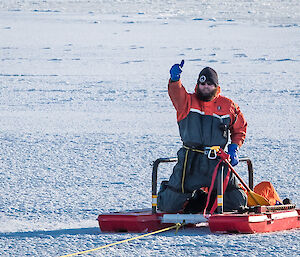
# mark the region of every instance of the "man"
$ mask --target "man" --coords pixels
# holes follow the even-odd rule
[[[216,157],[216,152],[210,148],[213,146],[220,146],[223,150],[226,146],[230,136],[231,142],[228,146],[228,152],[233,166],[239,163],[237,153],[239,147],[243,144],[246,134],[247,124],[239,108],[232,100],[220,95],[220,88],[216,71],[209,67],[204,68],[199,75],[194,93],[187,93],[181,82],[180,77],[184,63],[183,59],[181,63],[173,65],[170,71],[171,76],[168,86],[168,92],[172,102],[177,112],[177,120],[180,134],[183,144],[182,148],[178,151],[178,161],[168,182],[162,183],[160,191],[158,194],[158,209],[162,211],[171,212],[194,212],[188,210],[193,200],[197,199],[196,203],[202,206],[192,206],[191,210],[203,211],[206,201],[207,194],[201,189],[211,185],[212,176],[213,172],[219,161]],[[239,209],[246,206],[247,200],[246,193],[241,189],[235,176],[231,174],[229,180],[224,196],[224,210],[226,211]],[[224,175],[228,172],[226,167],[224,171]],[[213,193],[216,191],[216,182]]]

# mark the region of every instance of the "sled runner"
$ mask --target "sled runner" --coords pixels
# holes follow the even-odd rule
[[[210,231],[214,233],[259,233],[279,231],[297,228],[300,228],[300,209],[296,209],[295,205],[288,202],[283,202],[288,204],[272,205],[280,199],[270,182],[263,182],[259,184],[253,189],[253,172],[252,163],[249,158],[240,158],[240,161],[247,163],[248,169],[248,177],[249,181],[247,186],[239,176],[239,178],[246,190],[248,195],[248,205],[245,209],[233,212],[223,212],[222,200],[218,202],[217,212],[209,215],[201,213],[194,214],[174,213],[168,213],[157,211],[157,171],[160,163],[173,162],[177,161],[176,157],[172,158],[162,158],[158,159],[153,163],[152,180],[152,209],[136,210],[103,214],[98,215],[98,222],[102,232],[150,232],[165,228],[177,223],[185,223],[188,227],[200,228],[204,226],[209,227]],[[218,197],[222,197],[222,188],[218,192]],[[219,180],[218,184],[224,184]],[[232,167],[233,172],[238,176]],[[269,201],[265,196],[270,197]],[[223,178],[223,173],[219,177]]]

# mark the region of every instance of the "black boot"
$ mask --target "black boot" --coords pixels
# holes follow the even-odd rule
[[[192,197],[188,199],[184,207],[183,212],[184,213],[188,214],[189,213],[195,214],[198,213],[203,212],[206,205],[207,199],[208,194],[204,191],[202,189],[198,189],[193,191]],[[217,194],[213,191],[210,198],[210,202],[208,206],[208,210],[210,210],[214,202],[216,195]]]

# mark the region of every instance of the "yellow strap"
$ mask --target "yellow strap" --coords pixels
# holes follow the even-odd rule
[[[167,231],[172,229],[176,229],[176,234],[178,230],[178,229],[186,224],[184,223],[178,223],[170,227],[159,230],[145,234],[135,237],[120,241],[103,246],[96,248],[88,250],[75,253],[59,256],[62,257],[66,257],[78,255],[94,251],[116,245],[127,242],[137,239],[145,237],[151,235]]]
[[[182,180],[182,193],[184,193],[184,183],[185,179],[186,169],[187,162],[189,149],[188,148],[185,154],[185,157],[183,169]]]
[[[220,147],[221,146],[211,146],[210,149],[211,150],[219,151]]]
[[[183,168],[182,181],[182,193],[184,193],[184,184],[186,173],[186,169],[188,157],[188,153],[190,150],[196,152],[204,154],[205,152],[201,150],[191,148],[184,145],[183,144],[183,148],[185,148],[187,150],[185,156],[184,164]]]
[[[183,148],[187,149],[188,150],[195,151],[193,152],[205,153],[205,151],[201,150],[188,147],[184,145],[183,144]],[[213,146],[209,147],[206,147],[207,150],[211,150],[220,151],[218,150],[222,147],[218,146]]]
[[[206,153],[204,151],[197,149],[190,148],[184,145],[183,146],[184,148],[188,150],[190,150],[196,152],[203,153],[201,154]]]

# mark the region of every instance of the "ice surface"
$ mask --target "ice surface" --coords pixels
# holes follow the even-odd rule
[[[58,256],[97,247],[133,236],[129,234],[104,234],[99,231],[96,219],[101,212],[150,207],[151,197],[151,164],[156,158],[175,156],[181,144],[176,123],[176,115],[168,96],[166,86],[171,65],[186,59],[182,80],[188,91],[193,91],[198,73],[205,66],[213,66],[218,72],[223,94],[235,100],[240,106],[249,124],[247,139],[239,154],[248,156],[253,160],[255,171],[255,184],[265,179],[272,182],[282,198],[289,197],[299,206],[299,191],[300,100],[300,6],[298,0],[236,1],[133,1],[60,1],[56,0],[24,1],[0,1],[0,174],[0,256]],[[88,256],[300,256],[299,230],[259,235],[213,235],[206,228],[198,232],[184,229],[176,235],[170,232],[92,253]],[[171,163],[160,169],[160,179],[168,178],[172,169]],[[238,170],[246,180],[246,168],[241,164]]]

